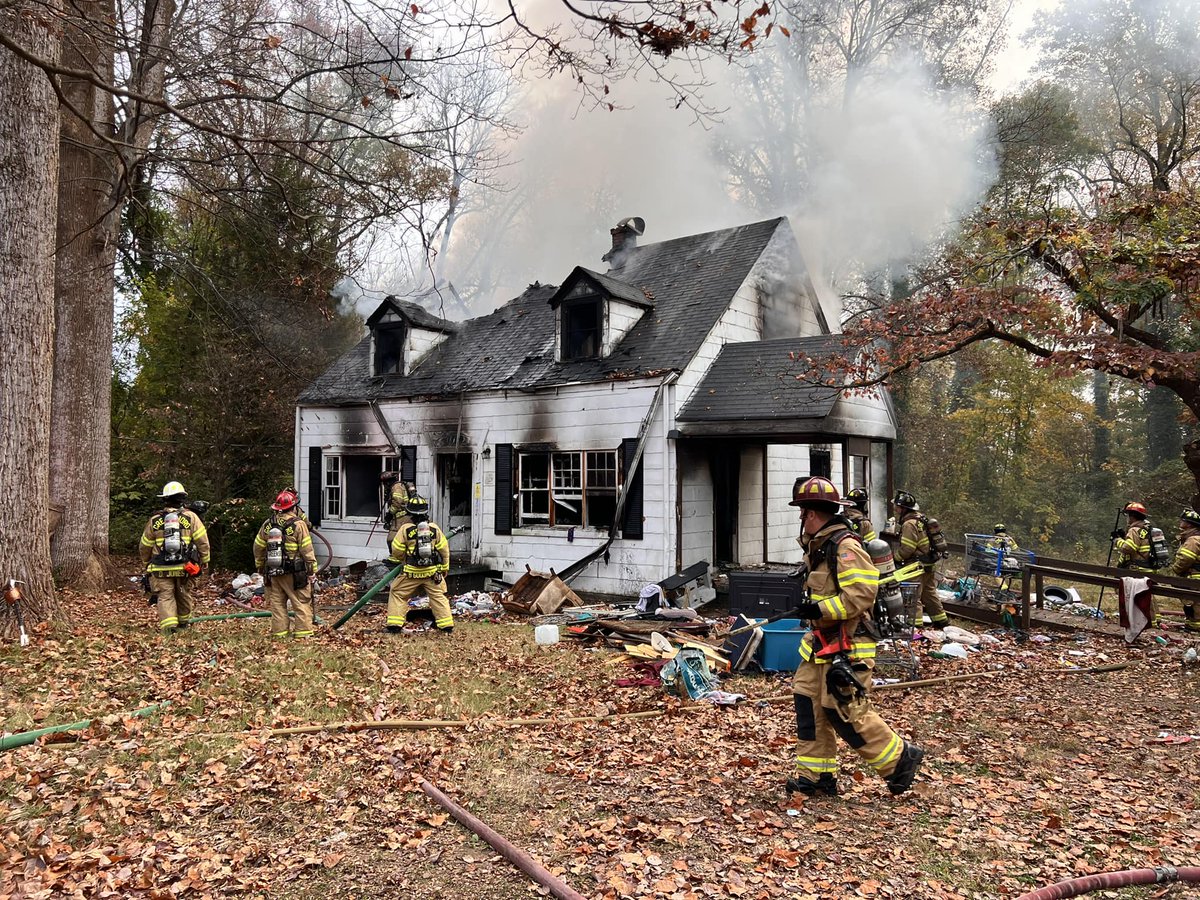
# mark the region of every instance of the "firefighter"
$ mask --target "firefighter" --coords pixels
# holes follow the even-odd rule
[[[994,527],[994,536],[985,545],[987,549],[998,551],[1002,550],[1006,554],[1010,554],[1019,549],[1017,542],[1012,537],[1008,535],[1006,527],[1003,523],[997,523]]]
[[[159,495],[165,507],[151,516],[144,529],[140,542],[139,555],[144,564],[150,601],[156,605],[161,633],[168,635],[190,624],[194,606],[192,582],[210,562],[210,544],[201,517],[193,510],[185,508],[188,493],[179,481],[169,481]]]
[[[914,496],[906,491],[898,491],[892,501],[899,523],[899,544],[896,555],[899,563],[921,562],[926,566],[919,580],[921,588],[920,599],[923,614],[928,615],[932,628],[941,628],[950,623],[937,592],[936,587],[938,578],[936,570],[937,556],[931,545],[930,521],[920,508]]]
[[[865,545],[878,537],[869,518],[869,492],[864,488],[855,488],[847,493],[846,499],[849,503],[844,510],[844,515]]]
[[[409,493],[404,509],[411,520],[397,534],[391,546],[392,559],[405,561],[403,572],[392,584],[389,591],[386,626],[389,633],[399,633],[405,624],[409,599],[422,590],[428,598],[436,630],[448,634],[453,632],[454,623],[446,592],[445,577],[450,567],[450,553],[448,540],[438,525],[428,520],[429,501],[415,493]]]
[[[313,615],[312,588],[318,565],[308,524],[300,515],[297,494],[290,488],[279,493],[271,508],[275,512],[261,525],[254,542],[254,555],[257,571],[264,575],[265,583],[264,598],[271,615],[271,633],[273,637],[288,637],[304,638],[313,636]],[[294,628],[290,623],[288,608],[289,600],[295,617]]]
[[[397,534],[402,528],[413,523],[406,510],[406,505],[409,495],[416,493],[412,486],[400,480],[399,472],[389,470],[382,473],[381,478],[385,494],[385,509],[383,519],[387,532],[389,553]],[[396,562],[402,561],[396,558]]]
[[[1180,545],[1172,565],[1171,574],[1177,577],[1200,580],[1200,513],[1191,508],[1185,508],[1180,515],[1179,537]],[[1200,621],[1197,617],[1194,604],[1188,603],[1183,606],[1185,618],[1185,629],[1191,632],[1200,632]]]
[[[1127,529],[1123,532],[1118,529],[1110,533],[1114,541],[1113,547],[1117,552],[1117,568],[1148,572],[1153,570],[1149,564],[1151,559],[1150,531],[1152,526],[1148,518],[1147,509],[1142,503],[1134,501],[1127,504],[1121,512],[1127,517]]]
[[[925,752],[897,735],[876,712],[868,695],[877,644],[868,626],[879,585],[879,573],[863,545],[840,512],[840,499],[836,487],[827,479],[816,477],[794,483],[792,506],[800,507],[802,530],[809,535],[807,588],[810,599],[799,604],[796,611],[813,626],[800,643],[800,662],[793,681],[797,736],[796,775],[786,781],[787,793],[837,796],[836,734],[883,777],[893,795],[910,789]]]

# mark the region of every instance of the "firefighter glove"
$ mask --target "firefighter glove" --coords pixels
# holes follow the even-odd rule
[[[846,704],[858,697],[865,696],[866,690],[856,676],[852,665],[848,657],[843,654],[837,654],[829,665],[826,675],[826,686],[829,691],[836,699],[839,704]]]
[[[1115,539],[1120,538],[1124,536],[1124,532],[1117,529],[1110,532],[1110,538]]]
[[[393,524],[395,520],[395,514],[389,510],[383,517],[383,523],[386,528],[390,528]]]
[[[801,564],[787,573],[787,577],[806,580],[809,573],[809,568],[807,563],[802,562]]]
[[[819,603],[808,601],[802,601],[796,605],[795,610],[801,618],[809,620],[821,619],[823,614]]]

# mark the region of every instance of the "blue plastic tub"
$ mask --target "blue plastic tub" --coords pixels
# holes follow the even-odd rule
[[[763,633],[760,649],[761,665],[765,671],[795,671],[800,662],[799,649],[802,640],[810,629],[800,619],[781,619],[775,622],[762,625],[761,629]]]

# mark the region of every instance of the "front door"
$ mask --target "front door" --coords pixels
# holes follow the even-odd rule
[[[472,456],[468,454],[439,454],[437,475],[439,492],[438,516],[440,516],[439,523],[448,535],[452,557],[462,561],[470,560],[471,535],[469,529],[471,520]]]

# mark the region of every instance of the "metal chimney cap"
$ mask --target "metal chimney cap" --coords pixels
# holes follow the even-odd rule
[[[636,235],[642,235],[645,230],[645,220],[640,217],[627,217],[619,222],[614,230],[625,230],[630,231]]]

